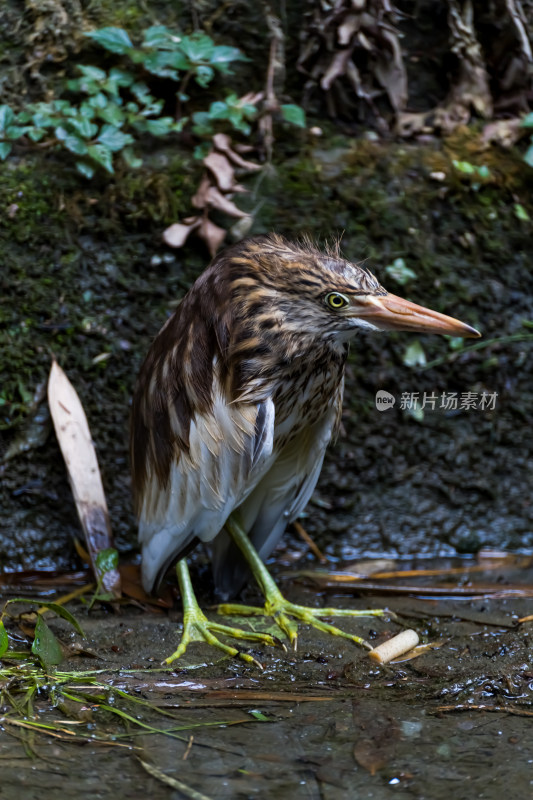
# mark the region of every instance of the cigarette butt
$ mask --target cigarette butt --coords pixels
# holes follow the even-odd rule
[[[369,652],[369,656],[380,663],[388,663],[392,660],[406,653],[413,648],[419,643],[419,638],[417,632],[411,629],[407,629],[390,639],[384,642]]]

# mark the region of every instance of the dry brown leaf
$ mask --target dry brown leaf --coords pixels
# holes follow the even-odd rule
[[[234,169],[227,158],[224,154],[211,151],[203,162],[213,175],[220,190],[227,192],[231,191],[235,182]]]
[[[242,158],[232,147],[231,138],[226,134],[220,133],[213,136],[213,142],[216,149],[220,152],[226,155],[228,159],[232,161],[235,165],[250,171],[261,169],[260,165]],[[239,148],[240,152],[250,152],[254,148],[250,145],[246,145],[244,150],[240,145]]]
[[[256,106],[257,105],[264,100],[265,94],[263,91],[255,92],[252,91],[244,95],[240,99],[240,104],[243,105],[247,104]]]
[[[233,143],[233,151],[237,153],[248,153],[256,150],[256,147],[252,145],[243,143]],[[261,167],[256,165],[258,169]],[[249,162],[252,163],[254,162]]]
[[[212,186],[212,182],[208,176],[204,173],[197,190],[191,201],[192,205],[196,208],[203,209],[208,205],[208,194],[209,190]]]
[[[207,194],[207,201],[209,206],[217,209],[231,216],[238,218],[249,217],[248,213],[241,210],[228,196],[224,195],[215,187],[211,186]]]
[[[348,62],[351,57],[351,49],[336,52],[320,83],[321,89],[328,91],[335,79],[345,74]]]
[[[400,737],[400,727],[394,718],[377,715],[373,706],[367,699],[359,699],[352,702],[354,724],[360,731],[360,736],[354,745],[353,754],[357,763],[373,775],[382,768],[394,757],[397,743]]]
[[[199,227],[199,233],[206,243],[212,258],[223,243],[227,232],[222,228],[216,225],[207,218],[203,218]]]
[[[339,26],[337,30],[338,43],[342,46],[347,46],[350,42],[353,35],[359,30],[361,23],[361,19],[360,15],[354,14],[349,14]]]
[[[162,235],[166,244],[172,247],[178,248],[184,245],[190,233],[201,224],[201,217],[192,217],[182,223],[174,223],[165,230]]]
[[[373,777],[378,770],[383,768],[387,763],[390,755],[388,751],[377,746],[372,740],[362,739],[355,744],[353,751],[354,758],[358,764],[370,773]]]
[[[93,570],[97,577],[96,559],[100,551],[114,547],[108,511],[95,450],[85,413],[77,393],[64,372],[54,359],[51,367],[48,385],[48,402],[57,437],[67,468],[70,482],[82,528],[84,532]],[[108,570],[103,577],[103,588],[116,597],[120,597],[120,576],[117,570]]]
[[[387,41],[392,51],[392,61],[387,55],[385,50],[381,50],[377,52],[377,61],[375,71],[376,76],[381,84],[386,90],[391,104],[396,112],[402,110],[405,106],[407,102],[408,91],[407,84],[407,76],[397,36],[393,33],[386,30],[382,30],[382,35]]]

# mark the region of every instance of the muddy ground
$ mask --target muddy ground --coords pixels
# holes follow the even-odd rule
[[[531,796],[533,666],[530,622],[517,622],[531,611],[531,600],[519,596],[521,591],[531,594],[533,571],[530,560],[492,559],[430,562],[441,576],[388,579],[389,594],[325,594],[295,578],[279,580],[291,598],[312,605],[330,604],[353,608],[386,607],[396,612],[397,620],[369,618],[341,622],[342,628],[365,636],[375,643],[411,625],[431,647],[415,658],[380,667],[352,643],[302,628],[297,653],[261,648],[252,651],[263,662],[263,670],[217,656],[208,646],[197,644],[170,671],[159,664],[177,645],[179,612],[161,613],[128,607],[118,614],[100,609],[88,615],[78,604],[69,604],[86,630],[84,640],[63,621],[49,623],[71,653],[78,646],[84,648],[58,667],[70,677],[53,678],[35,699],[34,719],[54,725],[52,736],[17,728],[9,721],[17,717],[13,710],[3,719],[1,797],[52,798],[59,790],[64,797],[137,798],[193,797],[230,798],[431,798],[499,798],[507,790],[518,800]],[[83,669],[107,689],[103,702],[176,737],[146,730],[97,707],[97,703],[56,702],[60,707],[50,708],[55,684],[73,693],[83,690]],[[161,783],[161,774],[184,784],[181,791]],[[459,576],[441,572],[454,566],[475,568]],[[392,587],[411,586],[412,596],[391,595]],[[118,695],[118,689],[150,704],[142,707]],[[442,598],[428,597],[437,585],[450,593]],[[159,777],[149,776],[140,761],[160,771]],[[15,677],[9,685],[13,696],[20,698]],[[155,707],[171,714],[168,718],[155,712]],[[81,742],[69,742],[74,730]],[[86,679],[86,691],[97,695]],[[457,597],[459,589],[471,596]]]

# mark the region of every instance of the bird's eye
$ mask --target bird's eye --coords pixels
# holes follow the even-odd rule
[[[335,292],[330,292],[325,296],[324,300],[326,304],[330,309],[337,310],[343,308],[348,305],[350,301],[345,295]]]

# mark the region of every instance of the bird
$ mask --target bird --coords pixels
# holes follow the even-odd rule
[[[299,622],[308,623],[324,632],[340,635],[370,649],[364,639],[323,621],[324,616],[384,615],[384,610],[317,609],[292,603],[284,597],[264,564],[290,522],[296,520],[309,501],[319,477],[326,448],[339,429],[342,408],[345,366],[351,340],[360,332],[407,331],[476,338],[482,334],[468,324],[388,293],[368,268],[343,256],[338,242],[321,248],[307,238],[294,242],[274,233],[249,237],[224,249],[197,279],[152,342],[138,377],[132,400],[130,447],[134,507],[138,519],[144,589],[151,593],[175,561],[184,614],[183,631],[179,645],[166,664],[181,656],[192,641],[204,641],[247,662],[259,663],[237,640],[276,645],[281,639],[270,634],[249,631],[210,620],[198,606],[185,556],[201,542],[209,550],[220,613],[272,616],[284,636],[296,647]],[[265,596],[264,608],[229,604],[253,575]],[[229,646],[220,636],[231,636],[240,647]]]

